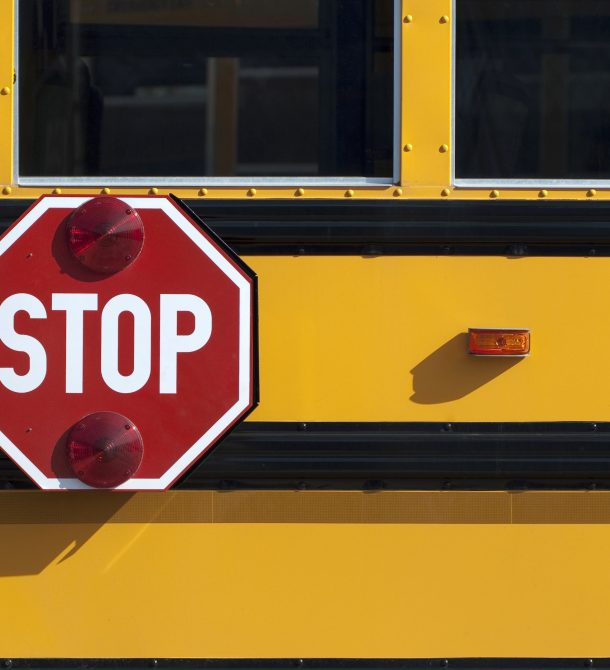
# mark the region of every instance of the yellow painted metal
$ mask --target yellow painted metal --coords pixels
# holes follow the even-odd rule
[[[171,192],[182,198],[230,199],[342,199],[349,197],[356,199],[490,199],[492,189],[456,188],[452,186],[450,170],[453,148],[451,144],[451,72],[452,8],[450,0],[402,0],[402,19],[408,15],[413,20],[401,23],[401,64],[400,145],[395,148],[400,155],[400,190],[391,184],[383,185],[314,187],[296,183],[289,187],[275,187],[257,183],[255,178],[240,187],[218,187],[203,180],[190,186],[165,188],[151,179],[149,186],[138,188],[115,187],[110,192],[126,194],[148,194],[155,189],[162,194]],[[11,90],[9,96],[0,96],[0,198],[34,198],[58,188],[65,194],[99,194],[106,185],[102,180],[94,187],[68,187],[60,178],[54,186],[23,187],[12,174],[13,155],[12,111],[14,58],[13,49],[13,6],[17,0],[3,0],[0,4],[0,87],[9,86]],[[558,199],[591,200],[610,198],[610,189],[590,189],[585,185],[578,188],[547,189],[546,202]],[[497,199],[541,200],[539,188],[502,188]],[[112,6],[105,0],[96,0],[95,12],[103,5]],[[438,151],[442,145],[447,145],[447,152]],[[407,145],[411,145],[411,152],[402,150]]]
[[[471,492],[175,492],[152,494],[46,494],[35,492],[0,492],[0,631],[0,657],[317,657],[610,656],[607,620],[610,580],[606,558],[610,550],[610,494],[602,492],[507,493]],[[246,259],[260,277],[261,405],[250,419],[281,421],[445,421],[610,420],[605,381],[610,371],[610,319],[601,308],[610,279],[610,263],[603,259],[416,258],[253,258]],[[183,198],[288,199],[372,199],[430,198],[490,200],[492,189],[454,189],[450,182],[450,61],[452,18],[450,0],[403,0],[402,10],[413,20],[402,24],[401,185],[273,188],[254,182],[239,188],[221,188],[204,182],[170,190]],[[0,1],[0,87],[9,86],[9,95],[0,96],[0,198],[34,198],[54,188],[20,187],[12,177],[13,1]],[[465,352],[467,327],[529,327],[532,331],[532,355],[523,361],[470,359]],[[544,199],[610,199],[610,190],[548,190]],[[496,199],[540,199],[539,189],[499,189]],[[110,188],[110,193],[169,192],[152,181],[146,188]],[[62,193],[99,193],[107,185],[72,189],[57,181]]]
[[[12,172],[13,156],[13,118],[14,88],[13,75],[14,71],[13,56],[14,37],[12,27],[14,22],[13,17],[13,1],[0,2],[0,198],[11,195],[13,180]]]
[[[439,151],[443,145],[449,148],[451,137],[451,20],[443,22],[442,17],[451,17],[451,0],[403,0],[403,17],[408,13],[412,20],[402,23],[402,156],[401,183],[410,188],[420,188],[433,187],[433,197],[439,197],[442,188],[451,184],[451,150]],[[406,144],[412,145],[412,150],[404,151]]]
[[[261,405],[251,416],[252,420],[298,421],[514,421],[610,420],[607,381],[610,377],[610,317],[601,309],[610,280],[610,261],[599,258],[411,257],[252,257],[246,259],[259,275],[261,384]],[[531,328],[531,355],[526,358],[478,358],[466,354],[468,327]]]
[[[609,657],[607,605],[610,593],[607,557],[610,551],[610,496],[607,492],[499,493],[477,492],[173,492],[154,494],[55,494],[9,492],[0,494],[0,598],[0,657],[494,657]]]

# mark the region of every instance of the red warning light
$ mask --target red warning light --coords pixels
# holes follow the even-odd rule
[[[69,217],[66,224],[68,245],[73,255],[83,266],[97,273],[112,274],[124,269],[134,262],[140,253],[144,243],[144,226],[138,212],[117,197],[95,197],[76,209]]]
[[[125,482],[135,475],[141,463],[144,451],[142,438],[137,428],[129,419],[115,412],[96,412],[85,417],[72,428],[68,436],[67,445],[68,460],[76,476],[87,485],[97,488],[114,488]]]

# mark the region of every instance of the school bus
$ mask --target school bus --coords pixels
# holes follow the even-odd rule
[[[1,460],[0,527],[0,660],[7,667],[280,667],[508,667],[607,667],[610,533],[610,324],[603,288],[610,285],[610,2],[606,0],[1,0],[0,10],[0,219],[6,228],[41,194],[120,195],[175,194],[252,266],[259,278],[260,406],[172,489],[163,492],[75,491],[51,494],[37,489],[7,458]],[[501,347],[514,332],[529,338],[529,355],[513,355]],[[473,351],[471,329],[485,329],[497,351]]]

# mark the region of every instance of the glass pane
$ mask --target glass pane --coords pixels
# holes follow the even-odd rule
[[[461,178],[480,178],[597,179],[610,178],[610,0],[457,0],[456,129],[456,177]]]
[[[392,176],[392,19],[392,0],[163,0],[159,3],[140,0],[19,0],[20,170],[21,176]]]

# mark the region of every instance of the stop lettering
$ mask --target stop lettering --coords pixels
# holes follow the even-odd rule
[[[0,423],[0,446],[41,487],[47,489],[91,488],[166,489],[254,407],[257,401],[257,353],[254,348],[256,316],[256,278],[250,269],[178,202],[164,197],[118,198],[43,197],[0,238],[0,268],[5,279],[0,289],[0,397],[4,410]]]
[[[120,294],[110,299],[103,307],[98,323],[101,335],[101,374],[106,386],[120,393],[133,393],[141,389],[149,379],[151,374],[152,322],[151,311],[143,299],[131,294]],[[208,304],[198,296],[186,294],[178,295],[161,294],[159,298],[160,305],[158,329],[160,346],[159,371],[159,393],[177,393],[177,353],[193,352],[202,348],[209,341],[212,331],[212,316]],[[43,302],[32,295],[23,293],[10,296],[0,304],[0,342],[12,350],[24,352],[29,358],[28,372],[19,375],[14,368],[0,368],[0,383],[7,389],[16,393],[28,393],[39,387],[47,377],[48,359],[44,343],[29,335],[18,333],[15,328],[15,316],[22,311],[33,319],[47,319],[47,310]],[[89,311],[98,312],[98,295],[91,293],[76,294],[52,293],[51,310],[65,313],[65,381],[65,393],[83,393],[84,326],[84,314]],[[121,347],[119,320],[125,313],[133,319],[133,371],[123,375],[119,369],[119,351]],[[187,335],[178,333],[178,317],[179,313],[189,313],[194,319],[194,331]]]

